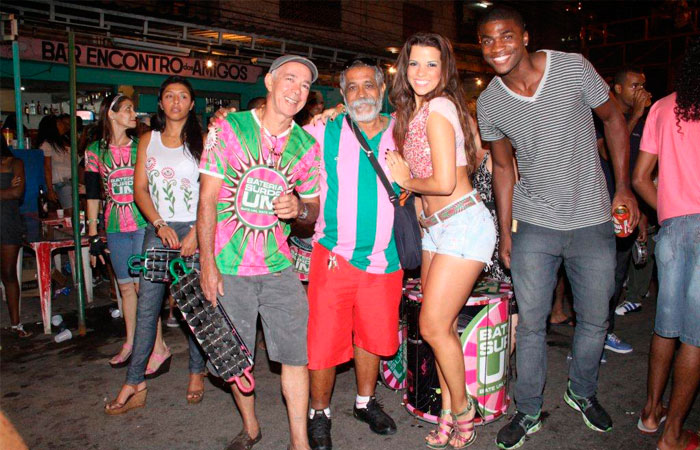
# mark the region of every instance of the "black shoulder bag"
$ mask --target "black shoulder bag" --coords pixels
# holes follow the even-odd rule
[[[346,119],[361,146],[386,190],[394,209],[394,222],[393,226],[394,238],[400,262],[403,269],[413,270],[421,265],[421,235],[415,209],[415,196],[411,193],[402,204],[369,146],[366,140],[357,126],[348,115]]]

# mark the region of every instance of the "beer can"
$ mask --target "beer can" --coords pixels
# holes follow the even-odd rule
[[[617,237],[623,238],[629,236],[632,232],[632,230],[629,223],[630,215],[628,208],[623,205],[619,205],[621,206],[616,207],[613,213],[613,218],[614,230]]]

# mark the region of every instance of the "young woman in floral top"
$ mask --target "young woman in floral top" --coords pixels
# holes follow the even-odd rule
[[[442,408],[437,429],[426,436],[426,445],[431,448],[464,448],[472,444],[477,436],[472,422],[476,411],[473,400],[466,394],[464,360],[455,325],[456,319],[485,264],[490,264],[496,238],[492,218],[468,178],[475,167],[475,148],[472,131],[467,118],[466,103],[459,79],[453,51],[448,39],[436,34],[418,33],[408,39],[400,53],[390,99],[396,110],[394,137],[398,152],[387,152],[387,161],[392,177],[403,189],[421,194],[422,202],[421,224],[423,228],[421,277],[423,292],[423,299],[419,322],[421,335],[432,347],[437,363],[442,399]]]
[[[194,111],[195,95],[190,83],[183,77],[171,76],[160,86],[158,111],[152,122],[152,131],[144,134],[139,142],[134,182],[134,196],[137,204],[149,224],[146,229],[143,248],[169,248],[180,249],[182,256],[192,256],[197,250],[197,240],[195,224],[199,189],[198,169],[204,141],[200,125]],[[156,376],[167,371],[172,357],[169,349],[156,341],[160,312],[167,285],[143,280],[139,293],[134,348],[127,372],[126,381],[116,399],[105,406],[105,412],[111,415],[124,413],[131,409],[145,405],[147,389],[144,378]],[[189,332],[189,364],[190,374],[187,395],[187,403],[199,403],[203,397],[205,360],[198,345]],[[150,368],[146,372],[146,363],[150,352],[160,365],[156,370]]]

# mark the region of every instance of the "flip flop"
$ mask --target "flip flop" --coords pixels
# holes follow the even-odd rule
[[[698,450],[700,447],[700,435],[697,433],[693,432],[689,430],[684,430],[685,432],[686,433],[690,435],[690,438],[684,450]]]
[[[688,430],[684,430],[684,432],[690,435],[690,438],[684,450],[698,450],[700,447],[700,432],[695,432]],[[660,450],[657,446],[656,450]]]
[[[655,434],[658,430],[662,423],[666,420],[667,416],[667,408],[662,408],[662,415],[659,421],[658,426],[654,429],[649,428],[645,426],[640,415],[637,425],[638,430],[642,433],[648,435]]]

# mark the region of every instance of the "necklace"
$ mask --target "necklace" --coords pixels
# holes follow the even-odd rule
[[[268,151],[266,160],[266,164],[270,167],[275,167],[277,162],[281,156],[282,150],[276,150],[278,139],[278,135],[273,135],[263,126],[261,126],[261,140],[266,146]]]
[[[279,135],[274,135],[267,129],[263,123],[264,106],[259,108],[254,112],[258,114],[260,129],[261,127],[261,136],[260,140],[261,146],[261,153],[263,145],[267,148],[267,154],[265,161],[266,165],[271,168],[275,168],[285,150],[287,142],[281,148],[277,149],[278,145],[278,141],[280,137],[285,135],[289,132],[291,128]]]

